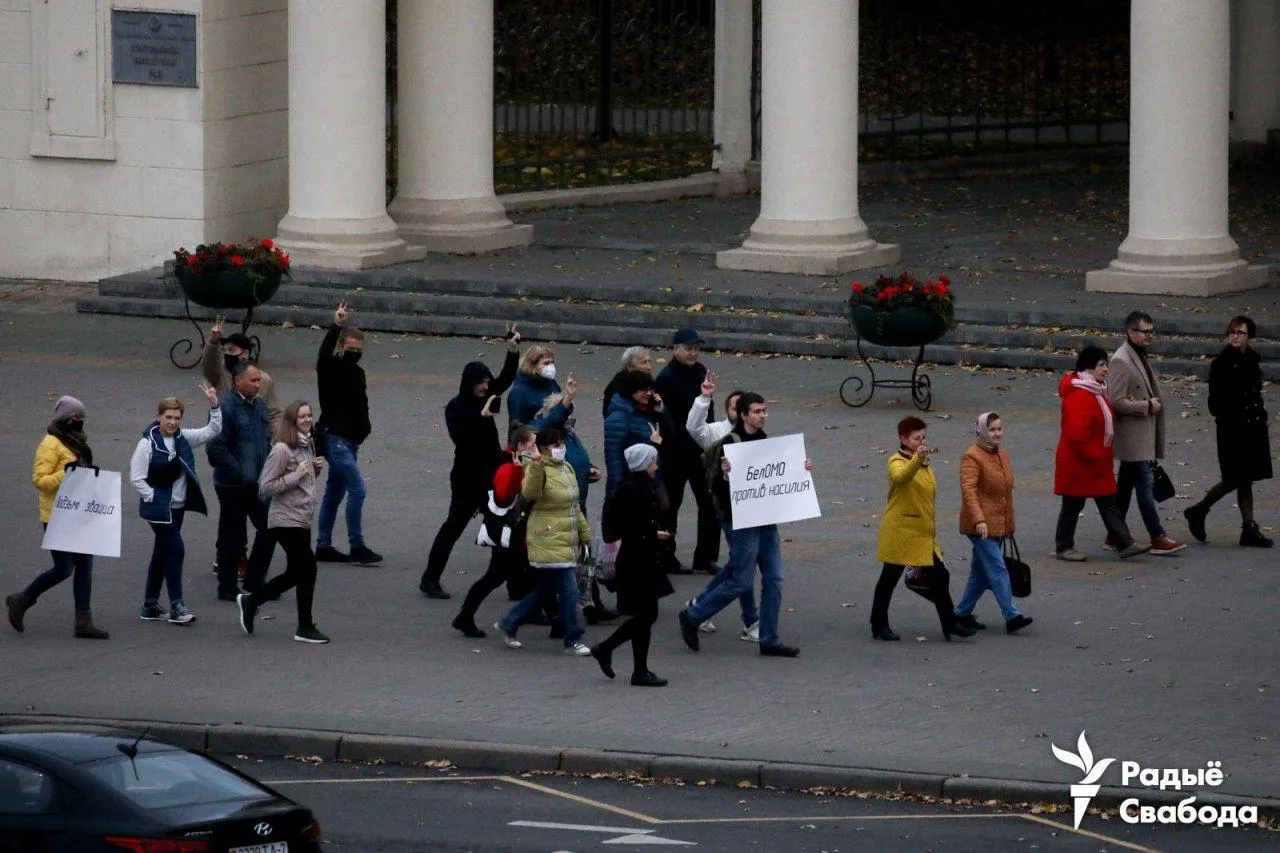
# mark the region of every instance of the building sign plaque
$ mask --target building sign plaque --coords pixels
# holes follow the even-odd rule
[[[113,82],[185,87],[197,87],[196,61],[197,16],[193,14],[122,10],[112,10],[112,52]]]

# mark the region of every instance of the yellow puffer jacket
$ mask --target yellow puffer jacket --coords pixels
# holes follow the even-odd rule
[[[932,566],[935,553],[940,560],[943,555],[936,539],[935,501],[937,486],[932,469],[923,465],[924,456],[905,457],[900,451],[889,458],[888,465],[889,494],[879,533],[877,557],[880,562],[912,566]]]
[[[528,562],[535,567],[554,568],[576,566],[581,545],[591,542],[589,527],[579,505],[579,494],[575,472],[567,462],[545,458],[529,462],[523,475],[522,495],[533,504],[527,523]]]
[[[63,479],[67,465],[76,462],[76,455],[55,436],[46,435],[37,447],[32,470],[32,483],[39,491],[39,504],[40,522],[48,523],[58,490]]]

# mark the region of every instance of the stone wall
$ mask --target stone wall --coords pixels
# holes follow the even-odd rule
[[[0,0],[0,246],[0,276],[85,281],[157,265],[178,245],[272,233],[287,206],[287,125],[286,0],[165,0],[164,10],[198,14],[197,89],[110,83],[110,0]],[[134,0],[116,0],[115,9],[157,8]]]

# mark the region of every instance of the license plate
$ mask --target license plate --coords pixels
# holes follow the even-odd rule
[[[288,842],[275,842],[266,844],[231,848],[228,853],[288,853]]]

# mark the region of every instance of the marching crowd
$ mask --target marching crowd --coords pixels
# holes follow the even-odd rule
[[[591,656],[611,679],[615,651],[630,642],[634,686],[665,685],[649,668],[648,653],[660,599],[675,592],[667,575],[703,572],[712,577],[676,614],[682,640],[696,652],[720,611],[738,601],[744,641],[757,643],[761,656],[796,657],[800,651],[778,637],[785,571],[777,524],[734,529],[730,455],[750,459],[750,443],[766,439],[767,406],[761,394],[740,388],[727,393],[720,418],[714,404],[716,378],[700,360],[701,339],[693,328],[674,333],[670,362],[654,377],[654,356],[644,347],[629,347],[603,394],[604,470],[594,464],[577,433],[578,387],[571,373],[559,384],[555,351],[541,344],[520,351],[521,336],[511,324],[505,361],[497,376],[481,361],[464,365],[457,394],[445,406],[445,422],[454,450],[448,510],[433,541],[418,587],[428,599],[451,599],[441,582],[454,545],[470,530],[490,552],[489,569],[470,587],[451,625],[469,638],[485,637],[475,618],[484,599],[504,585],[513,607],[492,626],[507,646],[517,650],[521,625],[544,624],[571,656]],[[223,337],[219,318],[203,350],[201,391],[211,408],[207,424],[184,428],[185,404],[175,396],[162,399],[134,447],[128,474],[155,540],[143,587],[139,618],[188,625],[196,618],[185,606],[183,521],[188,512],[209,512],[194,450],[205,447],[219,510],[216,549],[217,598],[235,603],[241,628],[252,635],[259,609],[295,589],[298,642],[327,643],[312,614],[318,562],[381,562],[362,537],[365,485],[358,454],[371,429],[365,371],[360,365],[364,339],[343,302],[321,343],[316,364],[318,408],[299,398],[281,407],[271,377],[254,361],[255,344],[241,332]],[[1062,561],[1086,561],[1074,539],[1085,502],[1094,500],[1107,534],[1103,545],[1123,558],[1175,554],[1187,547],[1164,528],[1157,506],[1169,481],[1157,462],[1164,456],[1166,402],[1146,352],[1156,331],[1151,316],[1136,310],[1124,320],[1124,340],[1114,353],[1086,345],[1060,383],[1061,421],[1053,488],[1061,500],[1053,554]],[[944,638],[970,637],[985,628],[973,611],[989,589],[1010,634],[1033,623],[1016,605],[1009,567],[1016,567],[1014,468],[1004,444],[1005,419],[985,411],[974,421],[975,440],[959,461],[959,532],[971,541],[969,572],[959,603],[953,601],[938,534],[935,479],[925,421],[912,415],[897,424],[899,448],[887,461],[887,503],[880,522],[877,557],[883,566],[875,587],[869,627],[876,640],[898,641],[888,619],[892,595],[900,579],[936,606]],[[1192,537],[1204,542],[1209,508],[1234,491],[1242,519],[1240,546],[1271,548],[1254,517],[1252,482],[1272,477],[1259,354],[1249,345],[1257,326],[1239,315],[1227,323],[1225,347],[1211,365],[1208,406],[1216,422],[1220,481],[1183,513]],[[81,401],[63,395],[36,451],[32,477],[46,527],[66,471],[95,465]],[[52,566],[6,600],[10,625],[21,633],[28,610],[56,584],[72,578],[75,637],[107,639],[90,613],[93,555],[54,551]],[[678,558],[678,519],[687,486],[698,506],[690,566]],[[626,617],[605,641],[586,646],[582,626],[611,622]],[[597,525],[587,519],[587,491],[602,480],[606,499]],[[335,548],[332,529],[344,500],[349,550]],[[1134,536],[1125,519],[1135,499],[1146,536]],[[267,578],[277,543],[287,558],[283,573]],[[505,393],[508,425],[497,430]]]

